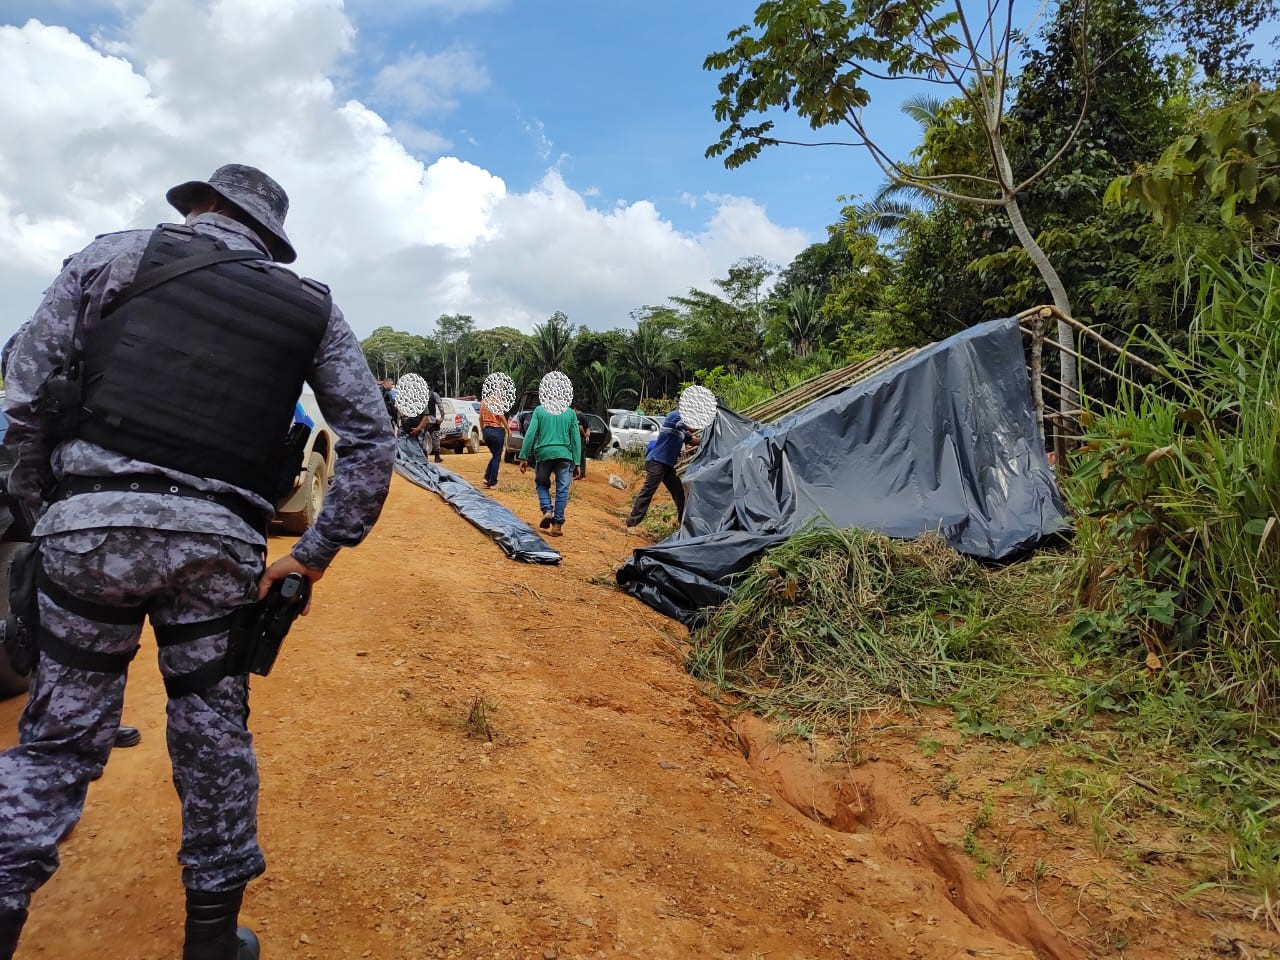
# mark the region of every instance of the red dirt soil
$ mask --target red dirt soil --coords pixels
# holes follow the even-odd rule
[[[920,754],[907,742],[862,765],[815,764],[804,749],[776,742],[758,718],[729,719],[681,669],[681,628],[611,586],[613,571],[638,541],[621,530],[631,493],[608,486],[609,463],[592,463],[589,478],[573,488],[559,567],[516,564],[436,496],[397,477],[381,521],[364,547],[343,553],[317,589],[312,613],[294,629],[272,677],[253,679],[252,720],[262,770],[261,837],[269,872],[249,888],[242,916],[262,937],[264,958],[743,958],[1082,958],[1096,955],[1090,933],[1132,905],[1098,904],[1067,873],[1040,889],[981,878],[960,846],[963,813],[921,787]],[[63,848],[62,869],[36,896],[18,958],[172,960],[181,954],[182,900],[176,851],[180,820],[164,745],[164,689],[146,651],[135,663],[123,720],[143,730],[141,746],[117,752],[89,795],[83,820]],[[1161,900],[1121,957],[1250,956],[1273,941],[1259,925],[1192,912]],[[532,523],[538,515],[531,476],[505,464],[496,497]],[[21,699],[0,704],[0,746],[12,743]],[[486,457],[458,455],[445,464],[478,485]],[[1024,853],[1055,840],[1031,823],[1020,842]],[[273,556],[293,541],[273,537]]]

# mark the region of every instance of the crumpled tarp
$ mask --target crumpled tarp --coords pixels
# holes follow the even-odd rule
[[[395,471],[410,481],[439,495],[449,503],[468,521],[494,539],[508,556],[519,561],[543,564],[557,564],[562,560],[559,552],[548,546],[540,536],[506,507],[483,494],[461,476],[429,461],[421,446],[415,439],[402,436],[397,439]]]
[[[824,398],[772,425],[761,424],[722,408],[684,474],[687,502],[681,530],[660,544],[638,550],[617,572],[617,583],[654,608],[689,625],[728,596],[734,580],[758,554],[812,522],[911,539],[936,529],[960,553],[995,560],[1008,559],[1069,528],[1067,514],[1037,431],[1018,321],[1012,318],[981,324],[925,349],[866,380]]]

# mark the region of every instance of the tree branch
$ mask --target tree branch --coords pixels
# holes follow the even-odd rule
[[[1048,161],[1014,188],[1015,193],[1023,192],[1039,180],[1063,157],[1074,142],[1083,124],[1087,114],[1091,89],[1091,73],[1088,62],[1088,14],[1089,0],[1083,0],[1081,20],[1081,36],[1078,49],[1081,62],[1083,68],[1081,72],[1084,86],[1080,110],[1073,126],[1060,147]]]

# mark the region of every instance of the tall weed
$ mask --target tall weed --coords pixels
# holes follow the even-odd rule
[[[1204,694],[1269,715],[1280,705],[1280,397],[1280,267],[1243,263],[1203,265],[1196,321],[1185,349],[1176,349],[1149,332],[1144,347],[1159,356],[1170,377],[1168,383],[1122,393],[1117,411],[1100,416],[1087,430],[1086,447],[1067,493],[1078,516],[1080,564],[1075,585],[1088,605],[1103,616],[1083,617],[1076,633],[1108,643],[1142,642],[1157,668],[1176,660]]]

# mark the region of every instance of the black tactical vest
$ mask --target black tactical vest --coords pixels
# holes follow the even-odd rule
[[[109,308],[86,335],[83,352],[83,415],[76,435],[126,456],[196,476],[220,480],[273,499],[279,492],[272,489],[297,399],[329,320],[332,305],[327,287],[255,258],[203,266],[143,290],[148,276],[174,262],[224,249],[225,245],[185,227],[165,224],[154,230],[132,287],[123,291],[118,309]]]

